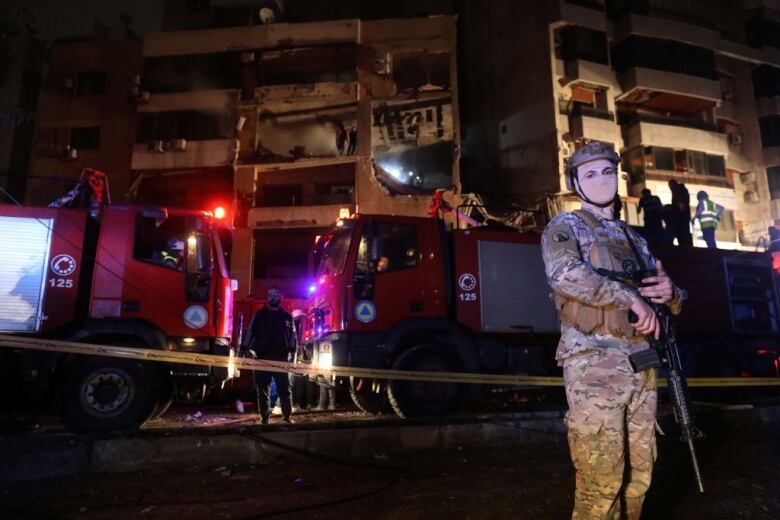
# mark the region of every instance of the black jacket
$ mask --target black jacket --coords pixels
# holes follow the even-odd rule
[[[290,313],[280,308],[276,310],[265,307],[255,313],[249,325],[242,347],[253,350],[258,358],[279,361],[287,361],[290,354],[295,352],[297,345],[297,336],[295,330],[294,321]]]

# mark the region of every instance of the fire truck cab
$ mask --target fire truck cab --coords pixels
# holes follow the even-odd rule
[[[531,375],[560,375],[554,356],[559,334],[559,324],[546,279],[538,234],[486,227],[448,230],[439,219],[378,215],[359,215],[341,221],[318,242],[315,252],[319,267],[311,292],[310,310],[305,325],[303,358],[322,367],[345,366],[406,370]],[[685,375],[699,377],[780,376],[780,321],[777,276],[770,253],[715,250],[668,246],[653,248],[676,284],[686,289],[689,297],[678,323],[678,341]],[[479,387],[444,383],[363,381],[353,378],[350,382],[351,397],[362,410],[377,413],[391,409],[402,416],[440,414],[451,410],[459,398],[478,395]]]
[[[232,330],[232,303],[236,282],[229,277],[226,261],[229,250],[229,230],[207,212],[132,205],[113,205],[103,208],[96,218],[88,210],[0,205],[0,238],[4,251],[4,261],[0,265],[0,332],[89,343],[228,355]],[[165,411],[173,398],[176,385],[198,387],[228,378],[225,370],[189,365],[174,365],[113,358],[26,351],[15,354],[22,387],[55,397],[65,422],[75,430],[100,431],[133,428]]]

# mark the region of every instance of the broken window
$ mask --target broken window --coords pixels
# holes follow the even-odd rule
[[[372,153],[375,163],[375,172],[379,180],[391,191],[397,193],[430,192],[440,188],[449,188],[452,183],[452,170],[454,162],[454,142],[451,98],[449,92],[427,94],[409,99],[399,98],[373,103],[372,132]],[[424,116],[429,109],[432,114],[432,121]]]
[[[241,87],[241,65],[239,52],[225,52],[221,53],[158,57],[146,59],[144,67],[143,82],[144,89],[153,93],[182,92],[198,90],[225,89],[237,89]]]
[[[194,141],[232,138],[234,132],[229,114],[213,111],[192,111],[141,113],[139,121],[139,129],[136,142],[141,143],[158,140],[185,139]]]
[[[260,143],[257,151],[259,162],[276,162],[301,159],[355,155],[357,151],[358,134],[357,129],[357,111],[354,101],[348,101],[344,104],[316,106],[310,109],[302,109],[286,112],[273,113],[265,112],[261,114],[258,129]],[[299,97],[300,106],[305,106],[305,93]]]

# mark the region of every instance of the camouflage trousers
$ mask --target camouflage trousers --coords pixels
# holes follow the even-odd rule
[[[569,410],[566,415],[570,452],[576,473],[575,503],[572,516],[573,520],[590,519],[609,520],[625,518],[639,520],[645,495],[650,485],[656,452],[655,427],[657,400],[655,369],[634,374],[625,356],[590,350],[563,361],[564,381]]]

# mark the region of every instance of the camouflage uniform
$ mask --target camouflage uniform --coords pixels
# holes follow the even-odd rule
[[[576,470],[575,504],[572,518],[617,519],[623,514],[630,519],[639,518],[645,494],[650,484],[653,464],[655,457],[656,374],[653,369],[635,375],[630,366],[627,355],[649,347],[643,336],[619,337],[604,333],[585,333],[572,326],[561,323],[561,337],[555,358],[563,366],[565,387],[569,409],[566,418],[571,456]],[[615,308],[627,312],[637,293],[630,287],[597,274],[588,260],[595,240],[594,231],[583,219],[572,213],[564,213],[555,217],[548,225],[542,237],[542,249],[548,281],[556,295],[603,308]],[[644,266],[655,266],[655,260],[641,237],[618,221],[599,218],[601,227],[613,240],[625,242],[628,231]],[[673,301],[669,303],[673,313],[679,312],[681,302],[679,290],[675,288]],[[624,474],[626,461],[630,467],[624,482]]]

